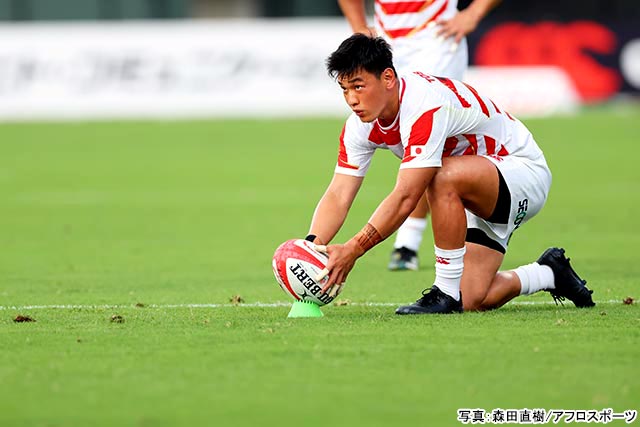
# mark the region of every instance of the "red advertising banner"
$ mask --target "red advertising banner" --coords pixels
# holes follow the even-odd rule
[[[516,65],[520,66],[543,65],[559,66],[570,76],[583,102],[592,103],[609,99],[621,92],[640,95],[640,28],[629,25],[610,25],[593,21],[556,22],[540,21],[532,23],[512,22],[502,22],[477,32],[470,37],[471,59],[474,65],[485,66],[503,66]]]

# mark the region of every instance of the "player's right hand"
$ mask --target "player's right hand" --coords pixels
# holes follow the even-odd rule
[[[372,38],[374,38],[378,36],[376,29],[373,27],[362,27],[364,28],[354,29],[354,34],[363,34],[368,36]]]
[[[438,19],[436,23],[438,27],[436,31],[436,37],[443,39],[450,37],[453,37],[456,44],[460,43],[465,36],[475,30],[479,22],[478,16],[468,9],[460,11],[450,19]]]

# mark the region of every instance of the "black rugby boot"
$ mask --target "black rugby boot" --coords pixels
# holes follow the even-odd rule
[[[462,301],[457,301],[450,296],[444,293],[436,286],[432,286],[430,290],[425,289],[422,293],[424,295],[414,303],[410,305],[400,307],[394,312],[399,315],[418,314],[440,314],[461,313],[463,310]]]
[[[394,249],[391,255],[388,267],[389,271],[404,271],[409,270],[416,271],[419,269],[419,265],[418,256],[417,252],[412,250],[404,247]]]
[[[576,307],[591,307],[595,306],[591,294],[594,292],[586,287],[586,280],[582,280],[573,269],[570,264],[570,259],[565,257],[565,250],[561,248],[557,248],[553,247],[548,249],[541,255],[537,261],[538,264],[548,266],[552,269],[554,276],[555,289],[548,290],[556,303],[561,302],[566,298],[572,301]]]

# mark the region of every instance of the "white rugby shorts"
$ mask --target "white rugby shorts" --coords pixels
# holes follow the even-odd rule
[[[506,250],[510,238],[514,231],[536,215],[543,207],[547,199],[551,184],[552,176],[543,155],[534,160],[511,155],[501,156],[484,156],[496,165],[502,175],[510,193],[511,200],[508,224],[491,223],[477,216],[470,212],[466,211],[468,229],[474,228],[482,230],[488,238],[496,242]]]
[[[412,37],[399,38],[392,41],[394,65],[398,74],[407,74],[417,71],[432,75],[462,80],[468,67],[468,51],[466,39],[463,39],[457,47],[454,46],[454,38],[450,37],[441,41],[434,37],[435,28],[433,31],[424,31]]]

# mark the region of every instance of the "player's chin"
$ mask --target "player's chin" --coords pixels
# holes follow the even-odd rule
[[[361,114],[363,115],[358,115],[359,119],[364,123],[369,123],[374,121],[375,119],[376,118],[372,116],[365,113]]]

